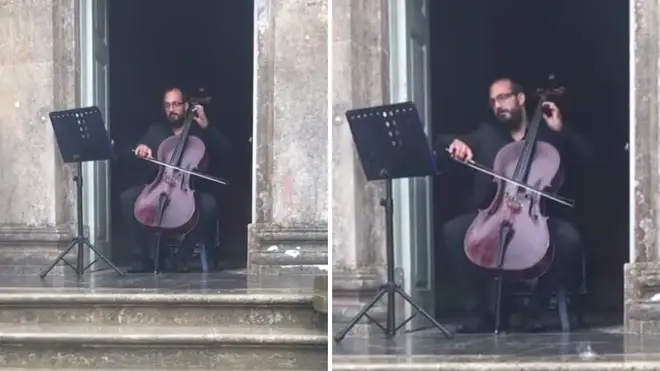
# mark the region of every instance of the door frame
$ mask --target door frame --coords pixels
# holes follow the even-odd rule
[[[95,0],[78,0],[79,17],[80,67],[80,99],[79,103],[82,107],[95,105],[95,90],[97,86],[97,82],[94,73],[94,15],[93,13]],[[83,209],[84,219],[83,223],[85,227],[84,234],[93,242],[96,238],[96,206],[94,200],[100,195],[97,195],[98,186],[95,171],[96,167],[94,162],[86,162],[82,164],[83,171],[82,175],[83,179]],[[97,258],[95,252],[89,249],[85,256],[85,265]],[[109,189],[108,183],[105,189]]]
[[[411,202],[414,192],[414,179],[398,179],[393,181],[394,237],[394,248],[395,252],[394,263],[398,271],[397,278],[403,277],[402,288],[412,296],[417,284],[416,258],[410,244],[417,239],[413,235],[416,231],[411,223],[413,214],[415,210]],[[388,0],[388,6],[389,60],[390,102],[400,102],[409,101],[412,93],[410,89],[416,85],[408,79],[408,66],[410,62],[407,45],[408,41],[408,27],[407,0]],[[428,217],[428,224],[424,230],[430,231],[429,243],[433,245],[433,211]],[[424,197],[424,204],[429,204],[432,200],[433,181],[431,178],[429,183],[430,191]],[[434,280],[434,262],[429,258],[427,272],[430,280]],[[413,313],[413,308],[406,304],[403,308],[403,318],[409,318]],[[435,306],[435,297],[427,301]],[[410,321],[407,325],[408,328],[412,327],[414,321]],[[429,294],[435,296],[435,291],[430,290]],[[424,306],[421,301],[417,304]],[[433,308],[423,308],[428,310]]]
[[[79,77],[78,81],[80,88],[79,103],[81,107],[94,105],[97,83],[94,72],[94,5],[98,0],[78,0],[78,17],[79,25],[78,29],[79,41]],[[83,206],[85,234],[92,242],[96,239],[96,224],[100,222],[95,217],[97,211],[94,200],[101,196],[110,198],[111,186],[111,178],[107,177],[105,187],[99,187],[98,180],[95,176],[97,168],[93,162],[83,163]],[[258,127],[257,120],[254,118],[251,140],[252,151],[251,222],[255,223],[257,214],[256,189],[257,185],[256,166],[258,156],[256,155],[257,149]],[[257,82],[258,44],[258,7],[255,3],[254,12],[253,48],[254,52],[253,61],[253,117],[256,117],[258,86]],[[91,250],[85,254],[85,265],[97,258],[95,252]],[[111,127],[107,121],[106,126],[112,138]],[[99,195],[99,189],[105,189],[107,194]],[[109,231],[109,240],[113,239],[111,225]],[[107,214],[112,212],[108,209]]]

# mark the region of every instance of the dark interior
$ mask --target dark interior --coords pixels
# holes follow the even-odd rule
[[[117,147],[119,159],[113,164],[111,185],[113,236],[112,258],[116,264],[127,264],[133,257],[134,246],[127,241],[122,233],[123,223],[119,211],[118,195],[126,188],[145,183],[145,163],[135,158],[131,152],[148,126],[156,120],[163,119],[162,99],[164,88],[179,86],[194,95],[202,88],[214,99],[206,109],[211,124],[217,126],[233,144],[234,156],[226,159],[212,159],[207,173],[225,178],[231,183],[226,187],[200,181],[199,187],[214,194],[218,201],[220,220],[218,256],[221,260],[245,264],[247,248],[247,225],[251,219],[252,119],[253,42],[253,1],[170,0],[148,1],[109,0],[110,84],[110,107],[109,111],[112,135]]]
[[[581,1],[559,0],[551,2],[513,0],[482,0],[477,2],[457,1],[430,1],[432,72],[433,129],[435,133],[460,133],[469,131],[490,115],[487,105],[489,84],[496,78],[506,76],[514,78],[529,92],[545,85],[549,74],[554,73],[568,90],[561,107],[566,120],[591,140],[598,152],[599,162],[593,168],[585,169],[573,183],[578,183],[576,203],[580,221],[579,226],[585,244],[587,287],[586,306],[592,312],[621,312],[623,303],[623,266],[628,260],[629,210],[629,157],[626,146],[629,136],[629,110],[628,1]],[[441,224],[463,211],[465,184],[440,175],[434,182],[435,208],[435,230],[439,232]],[[448,269],[440,236],[436,234],[437,316],[455,315],[459,309],[457,295],[448,285]]]

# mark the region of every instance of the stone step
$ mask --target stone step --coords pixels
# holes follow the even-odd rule
[[[327,335],[320,330],[271,328],[267,326],[148,326],[48,325],[24,325],[0,324],[0,340],[3,349],[0,358],[0,370],[10,367],[64,369],[78,368],[149,369],[170,370],[175,369],[268,370],[327,370]]]
[[[488,370],[493,371],[618,371],[660,371],[660,361],[630,361],[616,360],[608,361],[604,360],[596,361],[567,361],[527,362],[475,362],[471,361],[457,362],[434,362],[414,361],[409,359],[406,363],[367,361],[351,363],[333,361],[332,371],[339,371],[357,370],[364,371],[478,371]]]
[[[245,326],[250,325],[289,328],[327,329],[327,317],[313,310],[313,294],[291,293],[254,294],[186,293],[151,293],[142,291],[128,292],[85,292],[79,291],[65,292],[60,291],[48,292],[42,290],[11,290],[3,289],[0,293],[0,323],[43,324],[73,324],[149,326],[159,325],[206,326],[232,325]]]
[[[67,370],[72,371],[161,371],[157,368],[124,368],[120,369],[114,368],[67,368]],[[45,368],[38,367],[33,369],[33,367],[29,368],[20,367],[18,368],[11,367],[9,368],[3,368],[2,371],[50,371],[54,370],[51,367]],[[186,368],[171,368],[167,371],[190,371],[190,369]],[[218,371],[210,368],[208,369],[197,369],[194,371]],[[245,369],[239,368],[234,369],[224,370],[222,371],[242,371]],[[262,371],[283,371],[281,370],[267,369]]]
[[[76,368],[74,369],[67,368],[68,371],[159,371],[162,369],[129,369],[105,368],[83,369]],[[51,371],[54,369],[49,367],[47,368],[3,368],[3,371]],[[178,369],[166,369],[169,371],[191,371],[187,368],[180,368]],[[243,371],[246,369],[240,368],[234,369],[224,369],[221,371]],[[217,371],[219,370],[213,369],[195,369],[195,371]],[[296,371],[315,371],[318,369],[296,369]],[[262,371],[285,371],[287,370],[264,369],[259,370]]]

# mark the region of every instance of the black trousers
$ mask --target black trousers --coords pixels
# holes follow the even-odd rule
[[[181,247],[180,252],[182,259],[189,259],[196,244],[201,242],[210,247],[214,244],[217,220],[218,220],[216,199],[210,194],[201,192],[195,192],[196,200],[196,204],[199,214],[199,221],[195,229],[188,234]],[[149,265],[153,264],[154,235],[151,231],[136,220],[134,213],[134,204],[138,197],[144,186],[136,186],[123,191],[120,197],[123,218],[125,225],[126,231],[131,241],[139,246],[141,262],[145,265]],[[165,258],[165,250],[161,257]]]
[[[448,266],[453,267],[453,274],[463,291],[473,295],[477,301],[477,310],[483,314],[492,313],[493,309],[492,292],[494,279],[492,273],[476,265],[469,260],[464,250],[464,240],[467,230],[478,213],[474,212],[456,217],[445,224],[442,233],[449,260]],[[555,248],[555,257],[552,265],[546,274],[540,280],[541,287],[545,289],[538,295],[543,296],[553,289],[561,286],[569,289],[574,288],[579,281],[581,269],[582,245],[579,233],[573,224],[562,219],[550,218],[548,222],[549,234]],[[511,287],[510,282],[504,285],[504,292],[502,304],[503,314],[508,312],[510,299],[508,294]]]

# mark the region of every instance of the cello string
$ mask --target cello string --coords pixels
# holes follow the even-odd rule
[[[188,170],[172,165],[150,158],[143,157],[137,156],[140,158],[147,161],[169,168],[179,171],[206,179],[220,184],[227,184],[227,181],[222,179],[211,176],[198,173]]]
[[[540,190],[534,189],[534,188],[521,183],[504,176],[498,174],[481,165],[480,165],[473,161],[467,161],[459,160],[453,157],[450,157],[454,160],[469,167],[492,176],[499,179],[510,183],[542,196],[569,207],[574,207],[574,201],[560,196],[555,196]],[[446,149],[447,152],[451,153],[451,149],[447,148]]]

